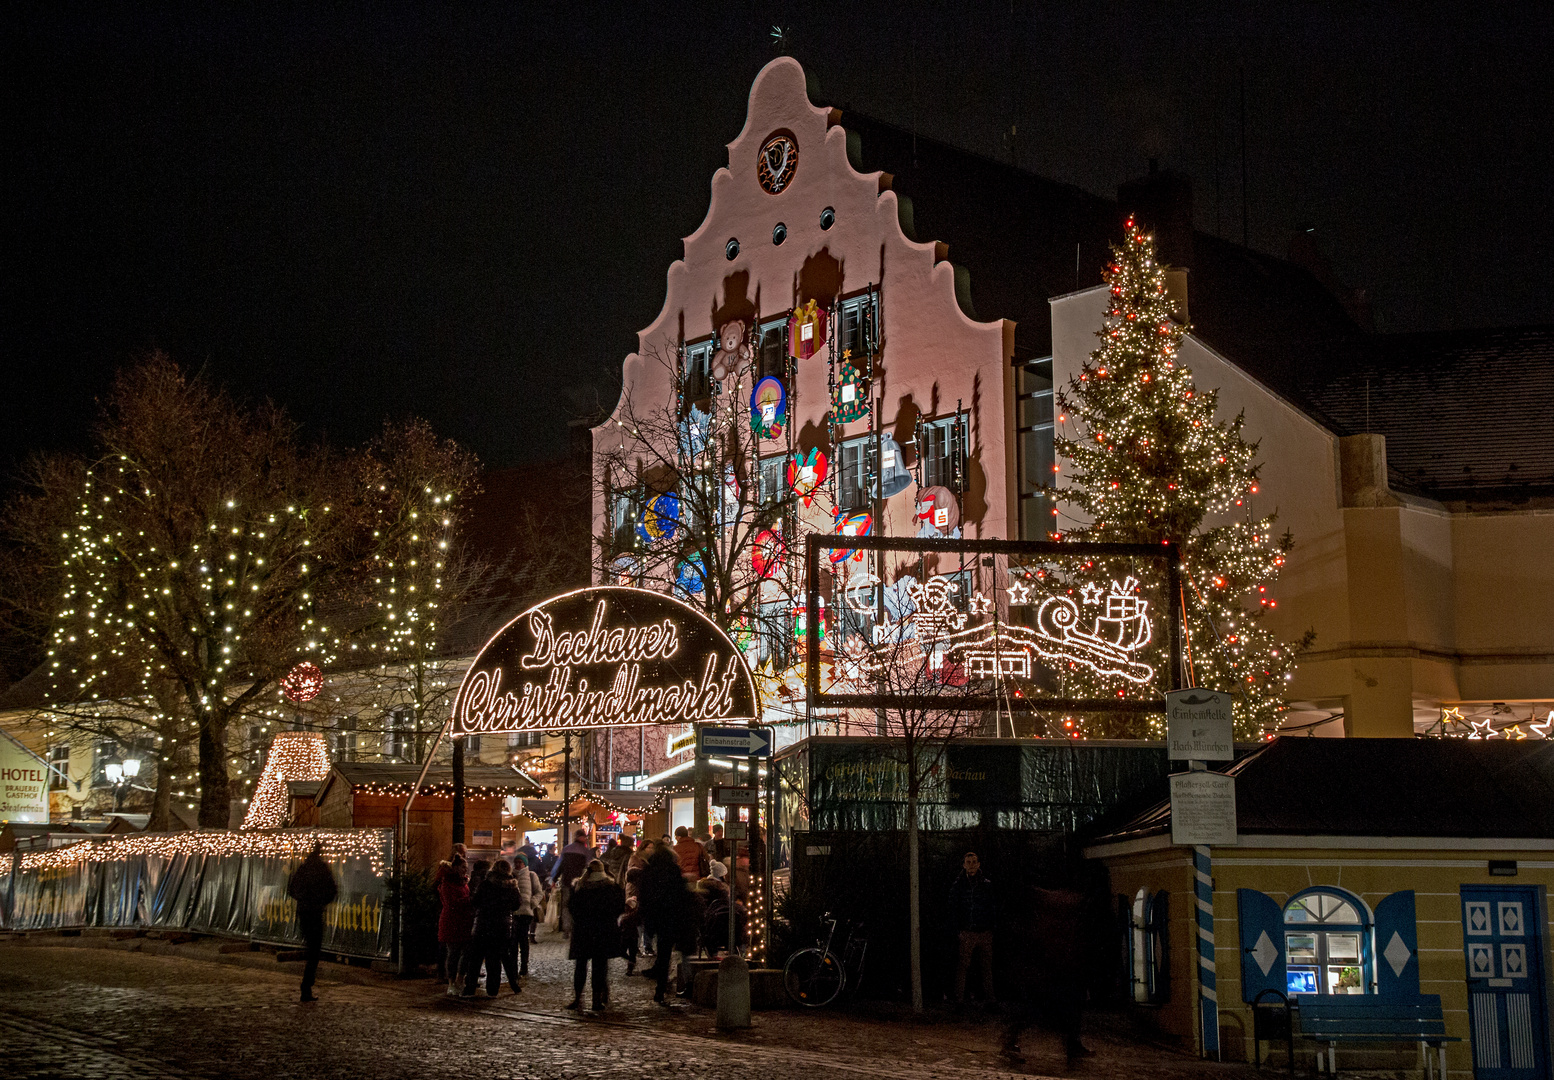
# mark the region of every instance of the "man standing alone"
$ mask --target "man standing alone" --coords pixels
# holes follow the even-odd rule
[[[981,872],[980,860],[974,852],[966,852],[963,861],[963,873],[957,877],[950,891],[951,918],[958,933],[958,956],[954,985],[954,1002],[958,1008],[964,1001],[967,972],[974,959],[978,959],[984,998],[990,1008],[995,1002],[992,969],[993,932],[996,915],[996,904],[992,883]]]
[[[322,855],[322,841],[317,841],[308,855],[289,879],[287,893],[297,904],[298,920],[305,944],[305,963],[300,1000],[305,1003],[317,1000],[312,992],[321,956],[325,909],[338,897],[338,887],[333,874]]]

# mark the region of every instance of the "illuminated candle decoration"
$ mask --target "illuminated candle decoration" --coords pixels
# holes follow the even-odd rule
[[[323,689],[325,682],[323,672],[311,662],[304,661],[292,668],[280,681],[280,687],[286,698],[294,703],[304,703],[317,697]]]
[[[270,746],[264,770],[256,787],[241,827],[245,830],[276,828],[284,823],[289,807],[288,781],[322,780],[329,774],[330,762],[323,734],[298,731],[283,731],[276,734]]]

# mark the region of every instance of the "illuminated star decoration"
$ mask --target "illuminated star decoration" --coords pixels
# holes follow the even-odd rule
[[[993,601],[980,593],[975,594],[970,598],[969,603],[970,610],[972,614],[987,614],[991,613],[993,606]]]
[[[1535,723],[1529,722],[1528,726],[1530,730],[1537,733],[1536,737],[1542,739],[1548,739],[1551,737],[1550,732],[1551,725],[1554,725],[1554,710],[1551,710],[1544,722],[1540,723]]]
[[[1495,737],[1495,734],[1492,728],[1492,721],[1487,720],[1482,722],[1476,721],[1470,722],[1473,730],[1471,734],[1466,737],[1472,740],[1478,740]]]
[[[1007,590],[1010,606],[1021,606],[1029,604],[1031,591],[1023,582],[1015,580]]]
[[[1101,586],[1091,582],[1083,586],[1081,590],[1085,605],[1094,605],[1099,603],[1102,592]]]

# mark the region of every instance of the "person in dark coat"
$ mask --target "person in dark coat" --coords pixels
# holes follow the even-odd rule
[[[574,882],[583,875],[593,855],[587,845],[587,831],[580,829],[573,834],[573,840],[563,848],[559,859],[555,864],[550,875],[551,882],[559,888],[560,916],[558,925],[563,934],[570,935],[571,927],[569,909],[570,894]]]
[[[621,953],[618,920],[625,910],[625,897],[623,888],[609,877],[601,861],[596,859],[589,863],[585,874],[574,883],[569,902],[573,927],[568,957],[574,961],[574,996],[567,1009],[581,1009],[582,994],[590,962],[592,966],[592,1011],[603,1011],[609,1001],[608,961]]]
[[[463,855],[456,852],[450,860],[440,863],[434,881],[441,903],[438,925],[438,942],[443,954],[448,995],[458,995],[462,975],[461,962],[472,938],[474,915],[471,900],[467,865]]]
[[[694,952],[696,932],[699,924],[698,902],[689,889],[674,849],[665,843],[654,850],[642,872],[638,887],[644,931],[655,943],[655,963],[649,974],[656,979],[655,1002],[665,1005],[672,951],[679,949],[684,956]]]
[[[305,965],[299,1000],[306,1002],[318,1000],[312,993],[321,957],[325,910],[338,898],[338,884],[322,854],[322,841],[317,841],[311,852],[291,875],[287,889],[288,896],[296,902],[299,925],[305,942]]]
[[[954,1004],[963,1005],[967,972],[974,959],[980,959],[979,969],[986,1004],[991,1008],[995,1003],[992,969],[993,934],[996,916],[996,899],[991,881],[982,873],[979,857],[973,852],[967,852],[963,859],[963,870],[950,889],[950,915],[953,927],[958,932],[958,954],[954,985]]]
[[[513,914],[521,905],[522,899],[510,865],[504,860],[497,860],[472,896],[475,918],[473,952],[485,962],[487,994],[491,997],[497,996],[501,984],[502,968],[506,966],[509,984],[514,994],[521,993],[516,969],[509,957],[508,945],[513,929]],[[468,967],[463,996],[474,996],[478,986],[478,959]]]

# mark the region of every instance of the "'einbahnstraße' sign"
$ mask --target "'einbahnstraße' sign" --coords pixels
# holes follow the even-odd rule
[[[741,653],[718,627],[701,612],[664,594],[627,587],[596,587],[565,594],[543,602],[512,621],[488,641],[465,676],[453,709],[451,736],[531,730],[581,730],[606,727],[755,720],[755,687]]]

